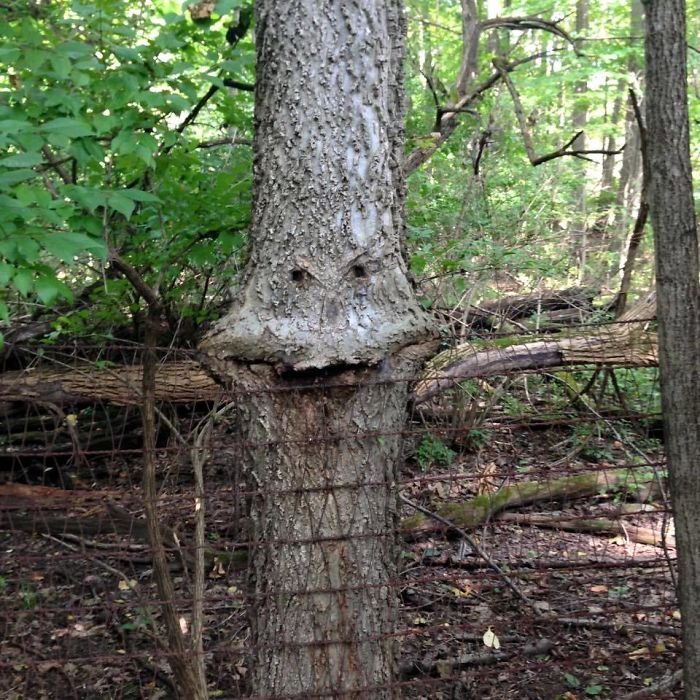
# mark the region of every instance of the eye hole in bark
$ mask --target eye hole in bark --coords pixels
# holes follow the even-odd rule
[[[367,273],[365,267],[361,265],[355,265],[352,267],[352,271],[355,278],[361,279],[367,277]]]
[[[302,282],[303,280],[304,275],[303,271],[298,269],[295,269],[291,271],[291,278],[293,282],[298,283]]]

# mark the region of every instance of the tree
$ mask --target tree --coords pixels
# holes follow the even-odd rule
[[[299,3],[292,0],[261,0],[256,7],[257,84],[254,153],[254,197],[250,254],[244,279],[233,306],[202,345],[216,374],[244,389],[241,405],[251,447],[248,468],[257,493],[252,499],[252,616],[254,692],[261,695],[329,693],[354,698],[371,691],[374,698],[393,697],[395,603],[390,583],[395,574],[396,470],[407,400],[406,382],[430,333],[430,321],[416,300],[402,253],[404,184],[402,171],[404,102],[402,67],[405,29],[400,0]]]
[[[683,624],[685,698],[691,700],[700,699],[700,502],[700,490],[698,486],[698,455],[700,451],[700,321],[698,249],[690,158],[687,94],[685,4],[684,0],[646,0],[647,30],[645,45],[647,93],[646,105],[651,179],[650,208],[656,243],[657,304],[659,319],[659,345],[665,441],[678,546],[679,570],[679,594]]]

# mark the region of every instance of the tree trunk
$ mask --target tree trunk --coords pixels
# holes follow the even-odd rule
[[[259,490],[252,503],[253,552],[251,558],[252,677],[255,695],[394,698],[395,642],[394,540],[396,511],[394,481],[406,409],[407,385],[394,379],[410,374],[419,354],[410,349],[430,337],[430,321],[416,301],[401,253],[404,187],[401,166],[403,143],[403,18],[400,0],[297,2],[293,0],[260,0],[256,5],[257,80],[253,218],[250,256],[244,280],[233,306],[202,345],[217,375],[240,379],[240,362],[251,367],[241,399],[250,448],[248,469]]]
[[[477,71],[479,39],[480,35],[479,26],[479,14],[475,0],[461,0],[462,33],[463,51],[462,60],[458,77],[455,86],[456,93],[460,95],[466,94],[467,90],[473,81]]]
[[[647,30],[645,42],[650,175],[650,208],[655,237],[660,366],[666,450],[678,548],[679,572],[679,594],[683,625],[685,699],[700,700],[700,524],[700,490],[698,486],[698,457],[700,450],[700,324],[698,245],[694,208],[690,157],[687,91],[685,17],[685,0],[646,0]]]
[[[586,276],[588,246],[587,197],[586,188],[585,167],[584,163],[577,163],[580,183],[575,192],[576,208],[580,215],[574,219],[572,229],[574,256],[579,268],[578,277],[578,283],[582,284]],[[587,125],[588,115],[586,96],[589,88],[586,79],[576,82],[574,89],[574,106],[572,118],[572,124],[575,132],[582,132],[571,145],[572,149],[586,149],[586,141],[585,130]],[[588,0],[576,0],[576,35],[575,46],[578,51],[582,49],[583,41],[582,37],[589,29]]]
[[[626,114],[626,123],[625,146],[623,153],[615,204],[616,210],[612,227],[612,238],[610,242],[610,251],[619,252],[620,260],[618,268],[621,275],[623,269],[630,235],[626,233],[630,224],[629,212],[635,207],[637,191],[640,185],[641,160],[640,139],[637,121],[632,104],[629,102]],[[631,49],[636,37],[644,33],[644,16],[641,0],[632,0],[630,7],[630,56],[628,62],[628,75],[626,83],[630,89],[635,89],[640,81],[641,66],[634,53]]]

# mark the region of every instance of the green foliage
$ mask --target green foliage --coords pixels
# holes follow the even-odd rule
[[[601,460],[611,461],[613,456],[608,442],[604,433],[605,426],[600,426],[595,423],[585,423],[574,426],[571,441],[572,447],[582,459],[593,462],[597,462]]]
[[[433,296],[432,305],[457,304],[464,296],[472,302],[502,294],[505,279],[511,287],[568,286],[586,281],[614,289],[619,282],[614,276],[636,212],[636,199],[620,189],[621,154],[616,155],[612,181],[602,182],[603,155],[591,155],[589,162],[570,157],[557,158],[535,168],[530,165],[510,93],[499,80],[470,105],[472,112],[461,115],[459,128],[431,159],[409,179],[408,206],[409,239],[414,273]],[[494,74],[492,58],[500,53],[507,62],[523,61],[510,75],[520,99],[537,156],[558,150],[577,133],[572,123],[574,113],[585,114],[586,148],[601,149],[623,146],[629,131],[628,87],[634,87],[639,97],[643,55],[641,18],[633,15],[634,8],[623,0],[589,7],[589,27],[581,33],[575,29],[576,4],[573,0],[557,4],[536,0],[509,3],[508,16],[535,16],[559,22],[559,26],[581,39],[578,53],[560,37],[541,31],[512,32],[504,28],[482,32],[473,87],[481,85]],[[462,62],[460,6],[457,2],[439,3],[409,0],[409,55],[407,80],[412,106],[407,122],[407,151],[429,145],[427,135],[436,129],[436,102],[443,108],[455,101],[454,82]],[[650,241],[646,239],[636,278],[641,289],[651,283]],[[698,27],[698,12],[689,11],[689,32]],[[700,69],[700,56],[690,51],[690,65]],[[486,20],[487,4],[479,4],[479,20]],[[635,143],[628,143],[627,154],[634,154]],[[700,163],[700,150],[692,155]]]
[[[20,586],[19,594],[24,608],[30,610],[36,607],[38,603],[38,593],[27,583],[22,582]]]
[[[115,252],[161,294],[170,330],[204,323],[216,316],[240,269],[251,208],[251,154],[249,145],[231,145],[230,140],[252,138],[253,93],[224,89],[224,78],[254,83],[253,33],[249,31],[233,47],[226,39],[227,31],[248,19],[242,0],[219,0],[210,19],[193,22],[185,5],[174,0],[59,0],[49,3],[9,3],[0,20],[0,325],[60,308],[56,334],[119,333],[139,326],[144,303],[109,261]],[[486,299],[516,288],[568,285],[586,280],[614,289],[616,269],[635,213],[634,198],[622,204],[619,196],[621,156],[617,156],[612,182],[601,185],[603,156],[591,156],[592,162],[560,157],[533,169],[528,160],[511,95],[498,79],[462,115],[453,136],[408,180],[408,240],[412,269],[426,295],[425,307]],[[572,114],[585,112],[587,147],[621,146],[626,137],[627,87],[638,85],[643,59],[641,32],[627,2],[618,0],[589,8],[590,26],[582,35],[578,54],[562,39],[546,32],[488,29],[481,34],[471,91],[494,76],[493,57],[521,64],[511,73],[538,155],[558,149],[573,136]],[[455,82],[463,58],[461,8],[458,1],[407,0],[409,38],[406,83],[410,104],[406,123],[407,151],[432,144],[437,123],[436,102],[443,108],[457,100]],[[559,21],[562,28],[575,34],[575,0],[555,5],[545,0],[517,0],[507,13]],[[652,279],[646,238],[637,278],[641,287]],[[218,88],[192,120],[187,119],[212,85]],[[689,34],[697,33],[700,17],[692,7],[688,14]],[[691,126],[700,123],[700,102],[691,100]],[[689,52],[690,74],[700,69],[700,55]],[[483,21],[489,4],[478,3]],[[695,144],[692,158],[699,163],[700,152]]]
[[[642,413],[655,415],[661,413],[660,379],[657,368],[629,368],[615,373],[617,383],[620,393],[625,399],[626,404],[629,409]]]
[[[424,472],[435,466],[450,466],[454,460],[456,452],[450,448],[441,440],[432,436],[426,436],[421,441],[417,449],[416,458],[419,465]]]
[[[476,451],[483,449],[489,442],[491,438],[491,431],[483,428],[473,428],[466,433],[465,440],[465,446]]]
[[[253,81],[250,41],[232,50],[224,39],[228,18],[217,14],[206,28],[192,23],[177,3],[155,1],[128,5],[112,0],[83,3],[66,0],[37,7],[16,5],[0,25],[0,179],[0,320],[72,302],[81,293],[91,311],[73,311],[58,322],[57,331],[74,334],[123,326],[142,306],[131,287],[122,281],[109,261],[111,250],[139,271],[148,284],[160,290],[173,325],[188,317],[198,323],[210,316],[223,291],[233,280],[250,215],[250,149],[246,146],[206,146],[206,141],[251,134],[252,98],[248,92],[233,96],[219,89],[188,128],[181,127],[203,94],[229,74],[217,68],[225,62],[236,66],[236,80]],[[219,12],[229,11],[240,3],[220,3]]]

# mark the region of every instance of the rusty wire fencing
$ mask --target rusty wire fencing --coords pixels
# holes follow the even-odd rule
[[[680,666],[679,621],[674,590],[674,539],[666,486],[656,367],[612,356],[603,362],[568,362],[566,366],[496,368],[486,373],[445,374],[445,363],[434,365],[424,384],[409,383],[410,413],[400,435],[360,435],[348,424],[347,450],[362,440],[400,440],[402,451],[392,490],[396,503],[393,527],[370,536],[384,538],[395,546],[396,564],[384,582],[397,664],[383,687],[328,689],[322,697],[489,698],[678,697],[675,671]],[[268,671],[252,666],[268,652],[257,648],[249,620],[260,600],[247,572],[258,547],[297,545],[294,535],[273,546],[251,535],[251,505],[262,494],[246,467],[252,449],[276,447],[252,444],[242,424],[236,391],[219,389],[186,352],[162,351],[158,372],[155,447],[157,521],[172,592],[168,601],[157,584],[143,493],[143,432],[140,409],[140,348],[62,349],[17,359],[1,378],[0,489],[0,698],[182,698],[173,657],[198,658],[209,698],[255,697],[250,679]],[[362,642],[363,629],[351,640],[319,638],[303,641],[321,654]],[[174,645],[167,624],[168,611],[174,612],[182,645]],[[355,474],[357,499],[378,485]],[[345,437],[320,433],[308,450]],[[295,597],[333,595],[333,590],[295,590]],[[279,644],[294,636],[279,619]],[[204,496],[199,500],[195,466],[202,469]],[[197,513],[204,512],[203,538],[196,539]],[[284,580],[266,585],[272,597],[285,587]],[[203,588],[196,587],[197,560],[203,562]],[[355,521],[344,539],[361,538]],[[501,351],[521,344],[498,342]],[[201,620],[192,611],[201,599]],[[300,692],[276,697],[312,697]],[[653,695],[634,695],[651,687]],[[341,486],[327,483],[329,494]]]

